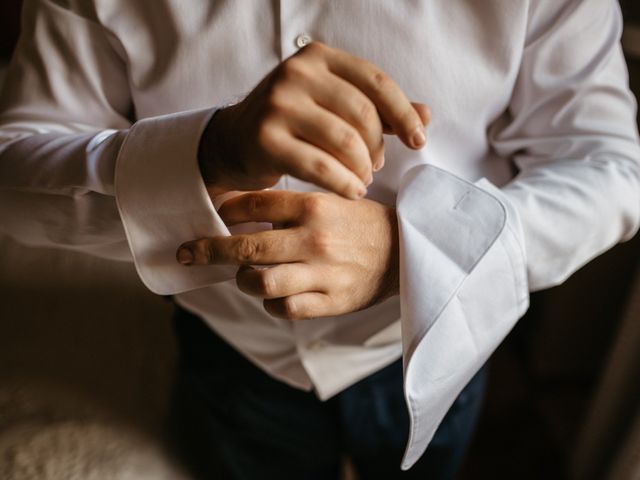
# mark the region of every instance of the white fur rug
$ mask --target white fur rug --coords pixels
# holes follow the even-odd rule
[[[187,476],[173,463],[159,440],[111,418],[97,407],[78,395],[63,391],[57,387],[0,385],[0,479],[7,480],[188,480]]]

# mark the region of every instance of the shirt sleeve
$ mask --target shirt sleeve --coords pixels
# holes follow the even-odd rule
[[[402,467],[406,470],[421,456],[453,401],[528,308],[529,291],[557,285],[598,254],[636,233],[640,219],[640,151],[635,117],[636,103],[628,87],[628,77],[620,43],[622,21],[618,4],[613,0],[532,0],[528,29],[519,75],[507,115],[489,131],[492,146],[500,155],[511,159],[519,172],[512,182],[500,189],[484,179],[472,184],[431,166],[419,166],[406,173],[397,204],[401,242],[401,298],[405,376],[405,394],[411,417],[411,432]]]
[[[158,294],[173,294],[233,277],[233,272],[224,267],[184,268],[175,261],[175,249],[184,241],[205,236],[229,234],[209,199],[197,165],[197,150],[200,136],[212,113],[212,109],[184,112],[135,121],[125,62],[117,39],[93,18],[89,2],[27,0],[23,7],[22,34],[8,70],[0,102],[0,232],[32,245],[68,248],[112,259],[134,261],[143,283]]]

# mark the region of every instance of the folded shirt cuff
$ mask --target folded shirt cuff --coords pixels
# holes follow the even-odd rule
[[[119,211],[138,274],[145,285],[155,293],[163,295],[176,294],[233,278],[236,269],[230,266],[185,267],[176,261],[176,250],[181,243],[198,238],[223,235],[229,235],[229,231],[218,215],[211,201],[200,173],[197,154],[201,135],[214,112],[211,108],[167,115],[140,120],[131,127],[118,155],[115,170],[115,193]]]
[[[447,411],[463,388],[481,367],[527,308],[529,299],[522,235],[517,214],[498,189],[485,180],[473,184],[430,165],[421,165],[406,173],[398,199],[397,210],[400,233],[400,292],[405,380],[405,395],[411,419],[410,435],[402,466],[406,470],[418,460],[427,447]]]

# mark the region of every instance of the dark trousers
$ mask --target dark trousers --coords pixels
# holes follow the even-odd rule
[[[179,438],[183,448],[197,465],[199,478],[226,479],[338,479],[344,458],[348,456],[360,480],[405,478],[428,479],[451,479],[461,463],[479,413],[486,380],[485,369],[481,370],[463,391],[452,406],[424,455],[408,472],[402,472],[399,467],[408,436],[409,420],[403,393],[401,361],[397,361],[348,388],[325,402],[321,401],[311,392],[300,391],[270,377],[243,357],[207,327],[199,318],[179,309],[174,318],[180,356],[174,403],[174,418],[179,426]]]

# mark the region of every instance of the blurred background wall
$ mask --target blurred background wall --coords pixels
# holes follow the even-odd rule
[[[0,479],[59,478],[49,475],[66,460],[81,463],[79,452],[93,448],[113,452],[100,465],[85,466],[84,478],[130,478],[116,472],[134,472],[140,463],[137,452],[145,453],[145,474],[131,478],[179,478],[165,445],[166,423],[175,353],[169,323],[172,305],[148,292],[140,283],[131,265],[110,262],[68,252],[28,248],[0,237]],[[640,241],[638,237],[593,261],[562,286],[533,296],[531,310],[496,353],[491,363],[490,387],[483,415],[461,479],[640,479],[640,326],[640,285],[638,266]],[[633,88],[640,92],[640,6],[635,2],[623,2],[627,24],[625,40]],[[1,0],[0,5],[0,65],[8,59],[18,32],[20,0]]]
[[[140,282],[132,265],[107,261],[67,251],[28,248],[0,236],[0,480],[179,479],[181,475],[166,450],[165,431],[175,355],[169,320],[173,308],[167,301],[150,293]],[[19,31],[21,0],[0,0],[0,78],[13,49]]]

